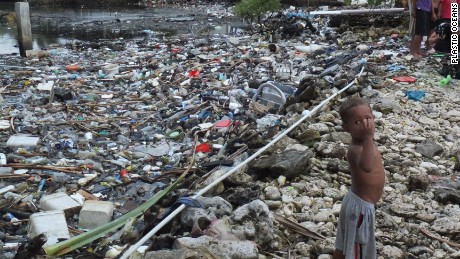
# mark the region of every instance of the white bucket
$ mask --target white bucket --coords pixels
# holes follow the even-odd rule
[[[32,214],[29,219],[28,232],[28,236],[31,238],[35,237],[41,234],[45,234],[47,236],[47,240],[46,245],[58,243],[58,239],[62,238],[65,239],[69,239],[70,237],[65,216],[63,211],[46,211]]]
[[[105,66],[104,65],[103,69],[106,74],[107,78],[113,78],[114,76],[115,75],[119,73],[119,66],[116,64],[109,64]]]

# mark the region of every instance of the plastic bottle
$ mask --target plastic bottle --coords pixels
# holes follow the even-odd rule
[[[45,179],[41,179],[38,186],[38,190],[39,192],[42,191],[46,181]]]
[[[21,223],[17,221],[20,221],[12,214],[8,212],[8,213],[5,214],[5,218],[11,222],[14,224],[12,225],[18,225]]]
[[[24,163],[28,164],[45,165],[52,163],[47,158],[43,157],[32,157],[30,158],[26,158],[24,161]]]
[[[7,164],[7,162],[6,155],[4,153],[0,153],[0,164],[3,165]]]
[[[448,76],[442,79],[441,80],[440,82],[441,86],[444,86],[451,82],[452,79],[450,75],[446,75]]]
[[[54,173],[51,177],[51,181],[57,183],[67,183],[71,180],[71,176],[68,175],[64,173]]]

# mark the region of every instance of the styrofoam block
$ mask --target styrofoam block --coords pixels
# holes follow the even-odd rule
[[[47,240],[46,245],[58,243],[58,239],[69,239],[70,237],[66,220],[65,216],[63,211],[48,211],[44,212],[40,212],[32,214],[29,219],[28,232],[28,236],[31,238],[35,237],[41,234],[45,234],[47,236]]]
[[[81,212],[79,216],[79,227],[85,229],[93,229],[99,226],[106,224],[111,221],[113,214],[114,206],[112,202],[104,201],[88,200],[84,202]]]

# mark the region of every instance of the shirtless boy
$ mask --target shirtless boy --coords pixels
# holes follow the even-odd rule
[[[382,195],[385,181],[385,175],[381,157],[374,142],[374,117],[371,109],[368,103],[364,99],[357,97],[349,97],[341,106],[339,112],[343,123],[342,128],[351,135],[352,140],[348,150],[347,158],[351,172],[351,178],[352,180],[351,189],[345,197],[342,202],[337,230],[337,234],[333,259],[343,258],[350,259],[376,259],[376,251],[374,231],[375,213],[374,204],[378,202]]]

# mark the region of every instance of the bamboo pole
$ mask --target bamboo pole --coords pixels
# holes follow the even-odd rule
[[[400,13],[404,12],[404,8],[384,8],[380,9],[376,8],[374,9],[364,9],[344,10],[340,10],[320,11],[315,11],[309,12],[309,15],[341,15],[360,14],[373,14],[394,13]]]

